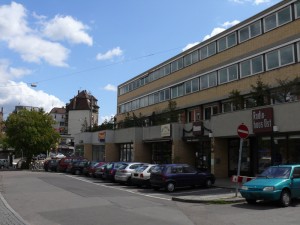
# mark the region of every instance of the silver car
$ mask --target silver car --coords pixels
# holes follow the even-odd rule
[[[129,185],[131,184],[131,175],[133,171],[140,166],[145,164],[146,163],[137,162],[134,162],[130,163],[126,163],[117,169],[116,173],[114,178],[116,182],[121,183],[125,183]]]

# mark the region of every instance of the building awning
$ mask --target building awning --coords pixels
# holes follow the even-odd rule
[[[143,143],[148,143],[163,142],[170,142],[173,140],[170,138],[161,138],[159,139],[155,139],[143,140]]]

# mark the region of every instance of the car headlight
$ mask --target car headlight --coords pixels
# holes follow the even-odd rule
[[[275,189],[275,187],[271,186],[266,186],[268,187],[264,187],[263,190],[264,191],[274,191]]]
[[[248,187],[246,186],[242,186],[241,189],[244,190],[248,190]]]

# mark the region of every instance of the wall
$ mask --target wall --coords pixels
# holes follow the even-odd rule
[[[68,134],[74,135],[80,133],[82,128],[82,126],[85,122],[85,121],[87,122],[87,126],[89,127],[90,121],[90,115],[91,115],[89,110],[70,110],[68,114]]]

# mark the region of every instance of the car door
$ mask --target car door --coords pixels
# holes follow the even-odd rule
[[[292,183],[291,188],[292,196],[295,197],[300,197],[300,167],[295,167],[293,171],[292,178]]]
[[[197,171],[192,167],[188,165],[184,165],[186,166],[183,166],[184,178],[185,186],[193,186],[198,185],[197,176]]]

